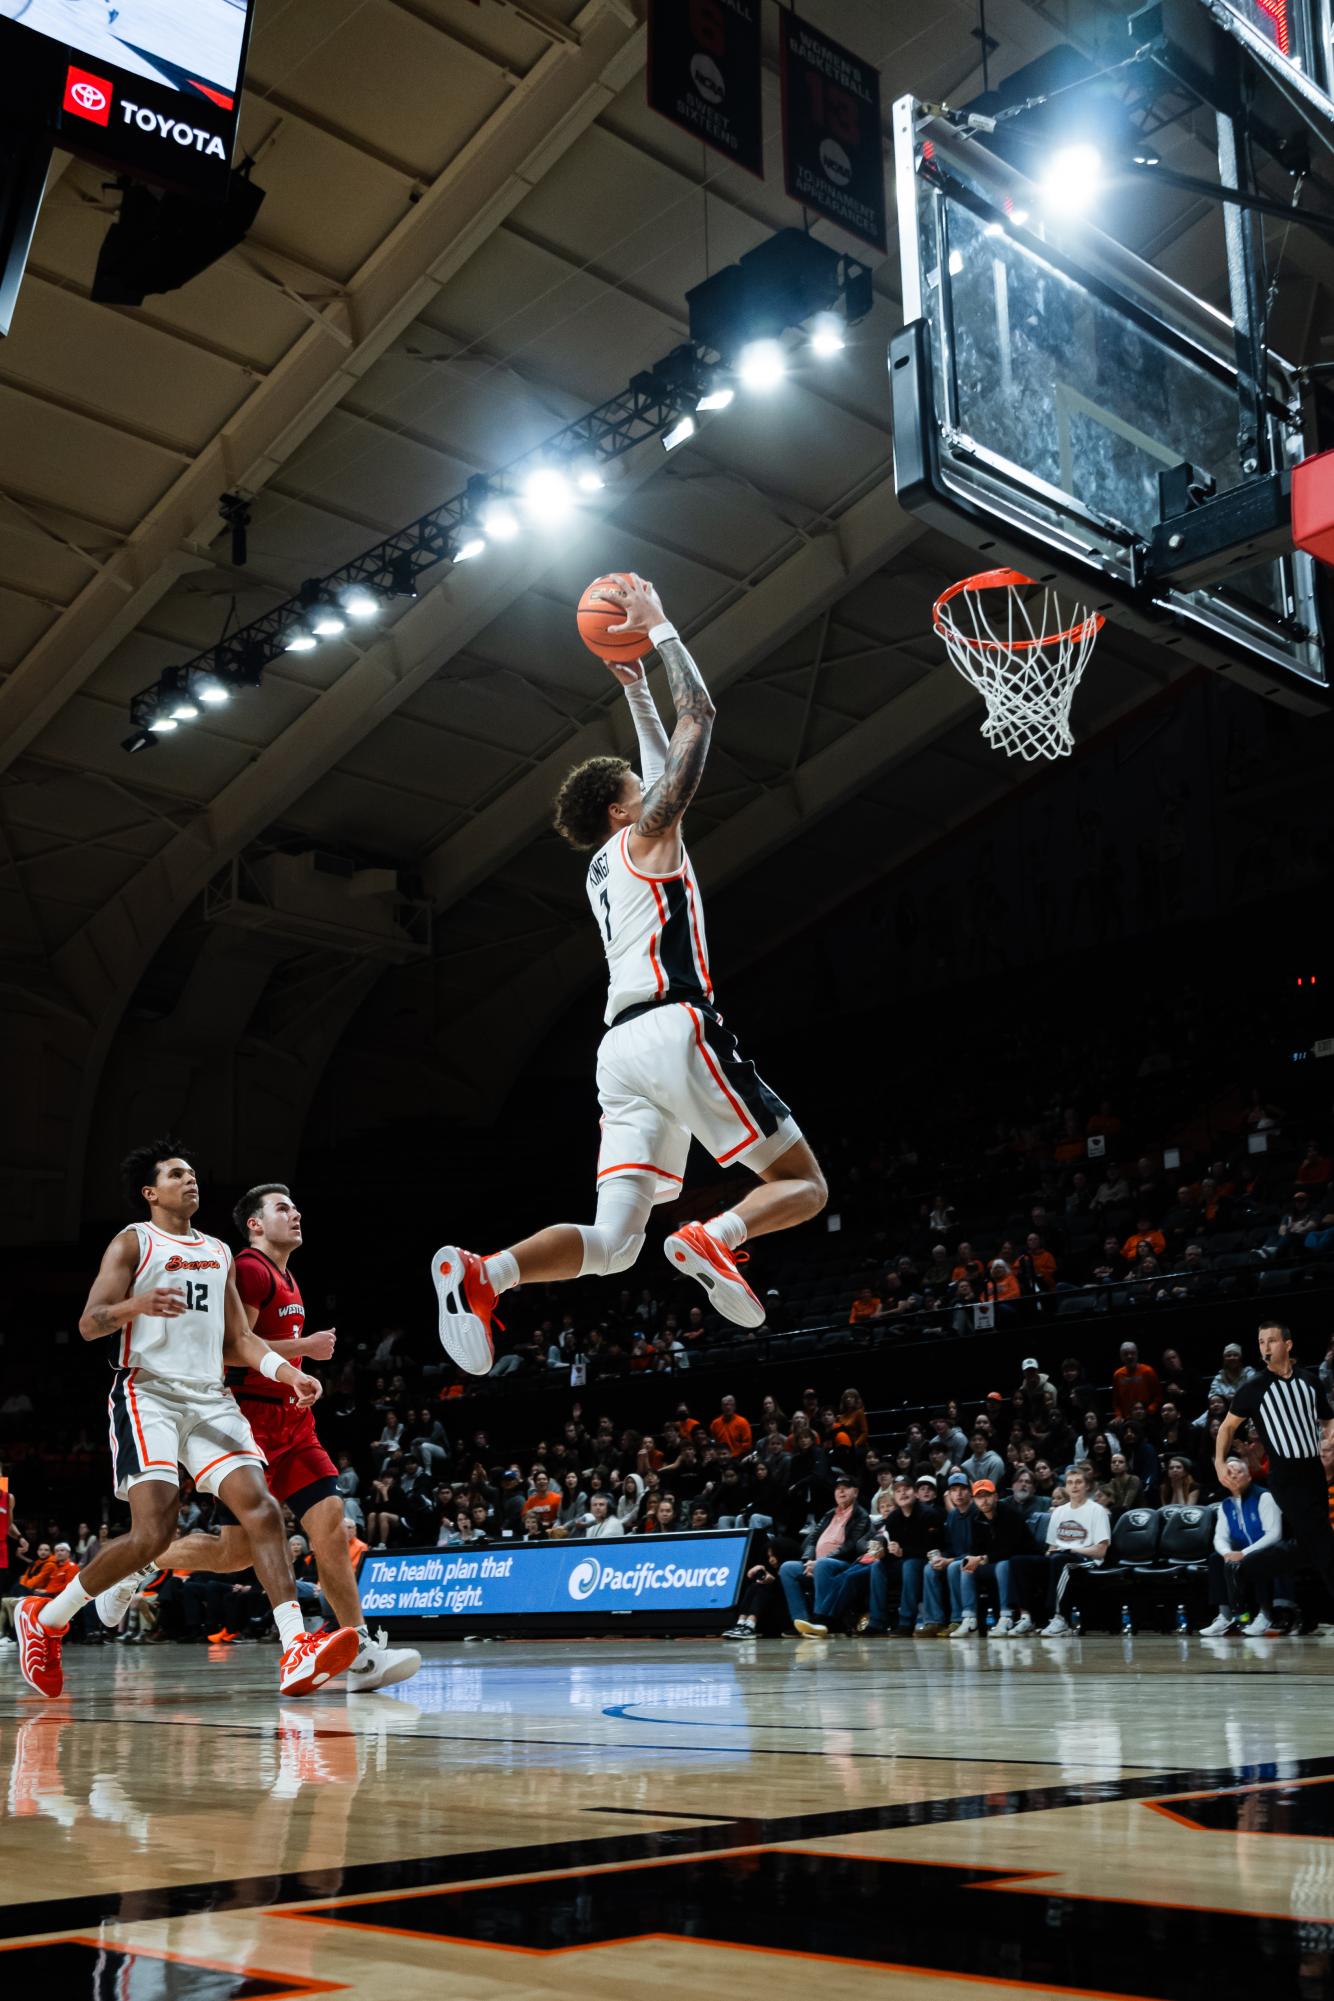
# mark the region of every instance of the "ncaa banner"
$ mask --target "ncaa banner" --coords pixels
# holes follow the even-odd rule
[[[887,249],[885,177],[878,70],[786,10],[779,15],[785,179],[789,196],[883,253]]]
[[[725,1611],[735,1602],[743,1576],[749,1536],[743,1532],[565,1542],[492,1544],[421,1551],[375,1552],[364,1557],[358,1580],[365,1613],[388,1618],[432,1619],[591,1615]]]
[[[761,0],[650,0],[648,22],[648,104],[655,110],[760,179],[764,174],[761,84]]]

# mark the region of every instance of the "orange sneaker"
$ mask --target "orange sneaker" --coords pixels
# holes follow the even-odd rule
[[[737,1266],[747,1258],[744,1252],[732,1253],[698,1223],[690,1222],[664,1241],[664,1254],[673,1268],[703,1285],[720,1314],[736,1324],[747,1327],[757,1327],[764,1323],[765,1309],[763,1303],[742,1276]]]
[[[39,1616],[49,1601],[40,1597],[30,1597],[22,1600],[16,1609],[14,1623],[19,1645],[19,1665],[23,1677],[34,1690],[50,1699],[60,1696],[63,1689],[62,1640],[69,1627],[50,1629],[39,1624]]]
[[[224,1626],[214,1633],[207,1636],[209,1644],[226,1645],[235,1643],[236,1637]]]
[[[467,1373],[483,1377],[489,1373],[495,1359],[491,1327],[497,1296],[486,1277],[484,1262],[479,1255],[445,1244],[434,1253],[430,1271],[439,1302],[439,1338],[446,1353]]]
[[[304,1635],[287,1648],[280,1660],[280,1694],[286,1697],[302,1696],[323,1686],[348,1668],[358,1652],[360,1639],[356,1629],[344,1628],[329,1632]]]

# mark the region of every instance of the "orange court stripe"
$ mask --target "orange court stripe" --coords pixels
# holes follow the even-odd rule
[[[683,1177],[649,1163],[637,1162],[616,1163],[605,1168],[599,1169],[595,1178],[600,1180],[604,1176],[626,1171],[649,1171],[660,1177],[683,1184]]]
[[[687,1007],[694,1024],[695,1039],[701,1053],[715,1080],[746,1129],[747,1143],[759,1139],[760,1135],[742,1105],[729,1088],[715,1060],[704,1039],[700,1018],[694,1009]]]

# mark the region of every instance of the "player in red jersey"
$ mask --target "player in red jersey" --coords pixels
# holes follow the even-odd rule
[[[278,1386],[251,1368],[229,1370],[231,1389],[266,1458],[265,1475],[270,1492],[295,1515],[315,1557],[320,1584],[340,1626],[357,1630],[361,1646],[347,1673],[348,1690],[367,1691],[403,1681],[418,1671],[422,1657],[413,1649],[390,1649],[383,1632],[373,1637],[366,1624],[343,1526],[343,1504],[336,1490],[337,1469],[321,1444],[308,1409],[296,1407]],[[235,1257],[235,1282],[251,1328],[278,1354],[298,1368],[306,1361],[331,1359],[335,1345],[334,1329],[304,1334],[305,1310],[300,1291],[288,1268],[290,1257],[303,1244],[301,1217],[285,1184],[269,1183],[251,1189],[232,1212],[246,1245]],[[226,1573],[249,1568],[252,1554],[244,1532],[224,1503],[218,1506],[221,1536],[196,1531],[172,1543],[158,1566],[172,1571]],[[122,1624],[134,1591],[141,1588],[142,1572],[98,1599],[98,1613],[112,1627]]]

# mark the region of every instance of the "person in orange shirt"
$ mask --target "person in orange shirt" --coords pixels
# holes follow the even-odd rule
[[[1020,1286],[1012,1271],[1003,1258],[996,1258],[991,1264],[989,1277],[983,1296],[987,1301],[1004,1302],[1020,1298]]]
[[[78,1576],[78,1565],[73,1559],[71,1547],[67,1542],[59,1542],[52,1548],[45,1544],[39,1545],[36,1559],[20,1580],[20,1593],[15,1596],[6,1596],[0,1603],[0,1644],[13,1645],[12,1635],[14,1610],[25,1597],[53,1598]]]
[[[871,1286],[863,1286],[858,1291],[852,1303],[849,1318],[849,1325],[855,1325],[873,1320],[882,1309],[882,1299],[874,1294]]]
[[[752,1430],[748,1421],[738,1413],[735,1397],[729,1395],[722,1398],[720,1415],[710,1422],[709,1431],[714,1440],[726,1449],[733,1458],[742,1458],[752,1450]]]
[[[1120,1366],[1112,1373],[1113,1399],[1118,1416],[1123,1420],[1127,1419],[1134,1405],[1141,1402],[1149,1413],[1157,1412],[1162,1399],[1161,1385],[1156,1371],[1148,1364],[1140,1364],[1136,1344],[1127,1340],[1120,1347]]]
[[[1043,1287],[1050,1289],[1055,1284],[1057,1268],[1056,1258],[1044,1245],[1042,1238],[1037,1232],[1031,1232],[1027,1235],[1025,1254],[1032,1266],[1034,1275]]]
[[[1156,1228],[1149,1217],[1140,1217],[1135,1230],[1128,1236],[1122,1248],[1122,1255],[1132,1267],[1136,1263],[1138,1248],[1142,1243],[1148,1245],[1153,1255],[1160,1258],[1165,1255],[1166,1241],[1162,1232]]]
[[[532,1517],[536,1517],[544,1527],[549,1528],[560,1512],[560,1492],[554,1487],[545,1471],[538,1470],[533,1473],[533,1489],[524,1502],[521,1510],[525,1528]]]

